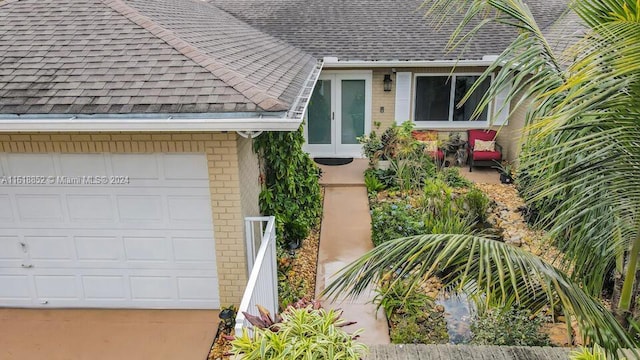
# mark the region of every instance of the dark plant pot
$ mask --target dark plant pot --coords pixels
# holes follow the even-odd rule
[[[513,183],[513,179],[510,175],[502,173],[500,175],[500,180],[502,184],[511,184]]]

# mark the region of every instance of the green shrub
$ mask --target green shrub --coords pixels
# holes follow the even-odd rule
[[[391,161],[391,168],[395,174],[395,181],[400,189],[404,191],[416,190],[420,190],[424,185],[427,180],[435,176],[436,168],[435,162],[419,147]]]
[[[446,326],[446,321],[444,318],[444,314],[440,313],[432,312],[428,317],[423,316],[410,315],[398,318],[390,335],[391,342],[395,344],[445,344],[449,343],[449,337]]]
[[[404,200],[389,201],[378,203],[373,203],[371,212],[372,222],[372,240],[375,246],[387,241],[399,238],[423,234],[471,234],[475,232],[473,218],[469,216],[466,210],[460,209],[445,190],[438,195],[429,196],[425,195],[418,203],[416,207]]]
[[[456,188],[468,188],[472,186],[472,182],[460,175],[459,169],[456,167],[447,167],[449,168],[444,168],[439,171],[436,177],[441,180],[449,186]]]
[[[289,241],[302,240],[307,237],[311,228],[319,221],[321,206],[321,191],[319,183],[320,170],[302,149],[304,140],[301,127],[298,131],[290,132],[265,132],[254,140],[255,149],[261,160],[264,171],[264,182],[263,189],[260,195],[260,211],[266,215],[273,215],[277,218],[279,232],[282,236],[279,242],[281,246]]]
[[[243,335],[232,341],[232,348],[231,352],[235,355],[242,355],[244,360],[265,359],[285,360],[310,359],[331,360],[335,359],[358,360],[366,356],[367,348],[364,344],[357,342],[354,338],[360,331],[350,334],[339,327],[346,322],[340,318],[340,311],[309,308],[298,309],[290,307],[281,314],[281,321],[269,328],[253,327],[254,334],[250,336],[247,330],[243,328]]]
[[[394,315],[415,314],[426,307],[431,308],[434,304],[434,299],[425,294],[421,289],[411,288],[409,281],[393,281],[389,280],[383,282],[376,290],[376,295],[373,300],[373,303],[377,304],[383,308],[387,317],[390,318]]]
[[[434,300],[423,292],[423,288],[412,288],[409,282],[400,280],[393,282],[389,280],[382,283],[380,287],[376,290],[377,294],[373,301],[384,309],[387,318],[391,324],[390,336],[392,343],[401,344],[423,344],[448,343],[449,339],[443,312],[435,311],[434,306]]]
[[[530,311],[521,309],[511,308],[502,312],[497,309],[490,310],[480,315],[472,322],[471,326],[472,338],[471,343],[477,345],[499,345],[522,346],[550,346],[549,336],[541,331],[541,326],[544,319],[538,316],[532,316]]]
[[[370,170],[366,171],[364,175],[365,184],[368,193],[376,193],[380,191],[385,189],[385,185],[378,177],[374,171],[368,171]]]
[[[414,209],[406,202],[401,201],[397,202],[385,202],[374,205],[371,211],[372,221],[372,240],[375,246],[387,241],[403,237],[411,236],[426,233],[427,228],[422,218],[422,214]]]
[[[466,193],[462,199],[464,203],[465,210],[467,210],[470,217],[475,220],[480,221],[485,221],[487,217],[487,213],[490,202],[489,198],[480,190],[476,188],[472,188],[467,194]]]

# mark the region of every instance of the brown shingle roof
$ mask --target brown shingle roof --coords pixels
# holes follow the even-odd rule
[[[193,0],[104,0],[24,0],[17,2],[11,0],[0,5],[0,82],[0,114],[111,114],[134,113],[188,113],[282,111],[290,107],[316,62],[312,57],[282,41],[261,32],[214,6]]]
[[[481,59],[486,55],[498,55],[511,43],[517,34],[513,29],[496,23],[487,24],[474,38],[461,53],[461,47],[449,53],[446,46],[454,29],[461,22],[461,17],[453,17],[441,24],[438,13],[425,16],[427,8],[419,8],[425,0],[207,0],[261,30],[287,42],[319,58],[326,56],[337,57],[341,60],[396,60],[405,61],[418,60]],[[566,10],[569,0],[527,0],[527,4],[541,27],[546,27],[553,22]]]

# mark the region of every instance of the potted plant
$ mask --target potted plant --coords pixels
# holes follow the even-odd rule
[[[502,163],[497,163],[497,166],[493,167],[499,170],[500,175],[500,179],[501,183],[506,184],[512,184],[514,180],[513,178],[515,166],[511,163],[507,161],[503,161]]]

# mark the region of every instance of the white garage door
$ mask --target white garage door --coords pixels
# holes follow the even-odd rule
[[[207,165],[205,154],[0,154],[0,306],[35,307],[174,308],[220,308]]]

